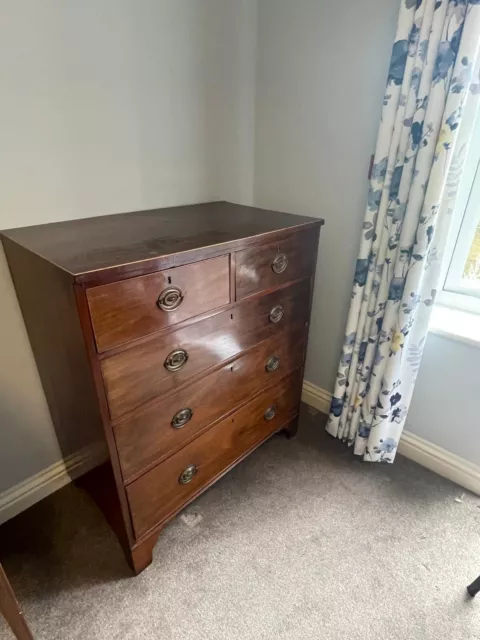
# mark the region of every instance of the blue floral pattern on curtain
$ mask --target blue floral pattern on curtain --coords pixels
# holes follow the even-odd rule
[[[428,330],[429,317],[434,304],[442,254],[445,244],[463,162],[468,146],[469,131],[460,126],[466,109],[475,109],[479,92],[480,0],[402,0],[396,37],[394,42],[380,127],[371,175],[360,249],[355,271],[351,305],[327,428],[329,433],[354,445],[354,454],[363,455],[365,461],[393,462],[411,398]]]

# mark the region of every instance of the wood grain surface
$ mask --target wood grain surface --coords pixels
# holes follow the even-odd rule
[[[282,331],[293,323],[305,324],[308,320],[309,281],[305,281],[257,299],[245,302],[233,308],[165,335],[160,335],[102,360],[101,366],[111,417],[114,419],[185,382],[195,376],[231,358],[267,338]],[[183,349],[188,356],[184,365],[177,371],[168,371],[164,363],[172,351]],[[285,314],[280,323],[272,323],[269,318],[270,310],[281,303]]]
[[[130,481],[134,475],[140,473],[186,443],[211,423],[231,411],[268,385],[272,385],[291,371],[303,364],[304,352],[305,328],[301,325],[276,335],[261,343],[231,362],[196,382],[185,386],[123,420],[114,423],[114,432],[125,482]],[[184,409],[189,409],[194,413],[189,422],[181,428],[174,428],[171,423],[175,414]],[[266,370],[267,359],[273,356],[279,358],[279,367],[271,372]]]
[[[0,612],[6,620],[17,640],[33,640],[33,637],[25,619],[10,583],[0,563]]]
[[[105,270],[115,275],[115,279],[121,274],[135,272],[138,267],[144,272],[172,266],[182,263],[182,253],[186,262],[200,259],[194,252],[199,249],[205,254],[212,249],[226,254],[233,248],[261,242],[263,234],[280,234],[305,225],[313,227],[323,224],[323,220],[223,202],[206,203],[79,219],[7,230],[0,233],[77,277],[79,281],[97,280],[98,272]],[[175,256],[173,260],[161,261],[163,257]]]
[[[291,281],[305,277],[311,274],[314,264],[316,247],[318,243],[318,235],[315,231],[307,230],[295,234],[278,242],[251,248],[236,252],[236,300],[241,299],[256,293],[270,289]],[[274,261],[279,256],[286,257],[287,263],[285,270],[280,273],[276,273],[273,268]]]
[[[301,389],[301,375],[294,373],[291,377],[283,379],[275,386],[266,390],[244,407],[207,431],[177,453],[132,484],[126,489],[130,504],[135,535],[139,537],[153,527],[164,520],[181,505],[187,503],[190,498],[254,446],[276,431],[297,412]],[[196,465],[196,474],[188,484],[182,484],[178,481],[182,473],[190,465]],[[275,416],[268,421],[264,416],[266,411],[275,406]]]
[[[155,332],[210,310],[229,304],[230,298],[229,256],[219,257],[164,271],[87,289],[87,297],[98,351],[102,352],[135,339]],[[177,287],[183,297],[178,307],[171,311],[162,310],[157,304],[160,294],[170,287]]]

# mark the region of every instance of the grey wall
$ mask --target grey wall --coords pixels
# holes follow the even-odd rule
[[[480,466],[480,421],[478,408],[479,392],[480,349],[461,342],[430,333],[428,337],[412,401],[407,419],[406,428],[421,437],[475,464]]]
[[[399,0],[365,0],[347,3],[322,0],[259,0],[256,92],[255,178],[254,198],[257,205],[326,218],[326,224],[322,232],[305,379],[332,392],[341,347],[366,200],[369,159],[374,150],[386,77],[399,9]],[[407,423],[410,431],[476,464],[480,464],[479,424],[475,389],[480,361],[480,350],[430,334]]]
[[[351,285],[366,203],[368,167],[375,145],[390,54],[396,28],[399,0],[365,0],[346,3],[324,0],[259,0],[256,91],[255,181],[255,203],[262,206],[326,218],[326,224],[322,230],[306,372],[306,379],[326,389],[332,389],[348,308]]]
[[[41,0],[0,0],[0,175],[0,228],[5,228],[131,210],[221,198],[247,202],[252,200],[253,174],[253,142],[256,0]],[[5,261],[0,250],[0,492],[57,461],[61,457]]]

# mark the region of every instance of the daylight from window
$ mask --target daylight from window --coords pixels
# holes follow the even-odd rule
[[[480,288],[480,221],[477,225],[473,239],[464,268],[462,276],[462,284],[471,287]]]

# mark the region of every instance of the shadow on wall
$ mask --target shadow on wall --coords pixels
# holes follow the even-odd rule
[[[30,346],[4,254],[1,248],[0,253],[0,298],[2,302],[0,344],[0,493],[62,458],[53,427]]]

